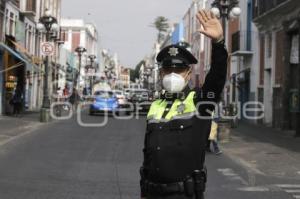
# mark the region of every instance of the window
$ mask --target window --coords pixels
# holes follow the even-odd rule
[[[284,67],[285,64],[283,59],[284,55],[284,44],[285,32],[282,30],[276,33],[276,47],[275,70],[275,84],[282,84],[283,79]]]
[[[74,51],[80,44],[80,32],[73,32],[72,35],[72,51]]]
[[[262,34],[260,37],[260,71],[259,80],[259,84],[262,85],[264,84],[264,76],[265,60],[265,38]]]
[[[267,52],[267,57],[270,58],[272,57],[272,33],[269,33],[268,36],[268,44],[267,49],[268,47]]]
[[[26,9],[26,11],[31,11],[36,12],[36,0],[27,0]]]
[[[67,42],[68,40],[68,31],[61,31],[61,34],[60,39],[63,41]]]
[[[27,48],[27,43],[28,33],[27,28],[28,24],[26,22],[25,25],[25,46],[23,47]]]
[[[290,61],[291,64],[299,64],[299,35],[297,34],[292,36],[291,45]]]
[[[32,42],[32,26],[29,25],[28,28],[28,40],[27,38],[28,44],[27,49],[30,53],[31,52]]]
[[[11,13],[9,14],[8,25],[9,23],[8,27],[8,31],[9,35],[14,35],[15,31],[15,18],[13,13]]]

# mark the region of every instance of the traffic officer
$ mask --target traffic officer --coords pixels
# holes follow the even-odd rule
[[[166,91],[161,98],[153,102],[147,116],[147,125],[145,138],[144,155],[144,160],[143,165],[140,170],[141,178],[140,182],[141,190],[141,198],[154,199],[164,198],[177,199],[204,199],[203,195],[205,190],[206,176],[206,170],[204,165],[205,157],[205,149],[211,125],[211,113],[214,109],[214,104],[218,102],[225,83],[227,70],[227,59],[228,55],[224,45],[223,30],[219,20],[210,12],[202,9],[197,15],[198,20],[203,27],[200,32],[212,39],[212,51],[211,68],[206,77],[204,84],[202,88],[190,89],[188,83],[191,77],[192,65],[197,63],[197,59],[184,47],[180,45],[171,45],[161,50],[157,57],[157,62],[161,65],[160,72],[162,80],[162,86]]]

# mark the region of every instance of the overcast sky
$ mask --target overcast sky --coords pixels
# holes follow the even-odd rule
[[[150,26],[153,22],[156,16],[164,16],[174,23],[180,21],[187,10],[192,0],[62,0],[62,13],[63,17],[74,18],[82,18],[87,22],[92,22],[97,26],[100,38],[100,48],[107,48],[112,54],[117,52],[121,64],[128,67],[134,67],[142,59],[151,52],[157,33],[155,29]]]

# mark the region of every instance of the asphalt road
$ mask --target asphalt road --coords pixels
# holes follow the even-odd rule
[[[83,127],[78,124],[77,117],[73,119],[52,123],[12,141],[0,146],[0,199],[128,199],[139,198],[139,176],[138,171],[142,161],[142,148],[145,124],[145,118],[126,120],[117,120],[109,117],[107,125],[101,127]],[[213,154],[207,154],[207,165],[209,172],[206,199],[285,199],[300,198],[300,181],[292,178],[278,178],[264,175],[231,158],[226,153],[218,157]],[[81,119],[86,123],[103,123],[103,116],[88,116],[85,112]]]

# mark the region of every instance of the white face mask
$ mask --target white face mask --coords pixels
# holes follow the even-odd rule
[[[165,75],[163,78],[163,86],[168,92],[173,93],[177,93],[183,91],[184,88],[186,87],[187,83],[184,78],[180,75],[175,73],[170,73],[172,74]]]

